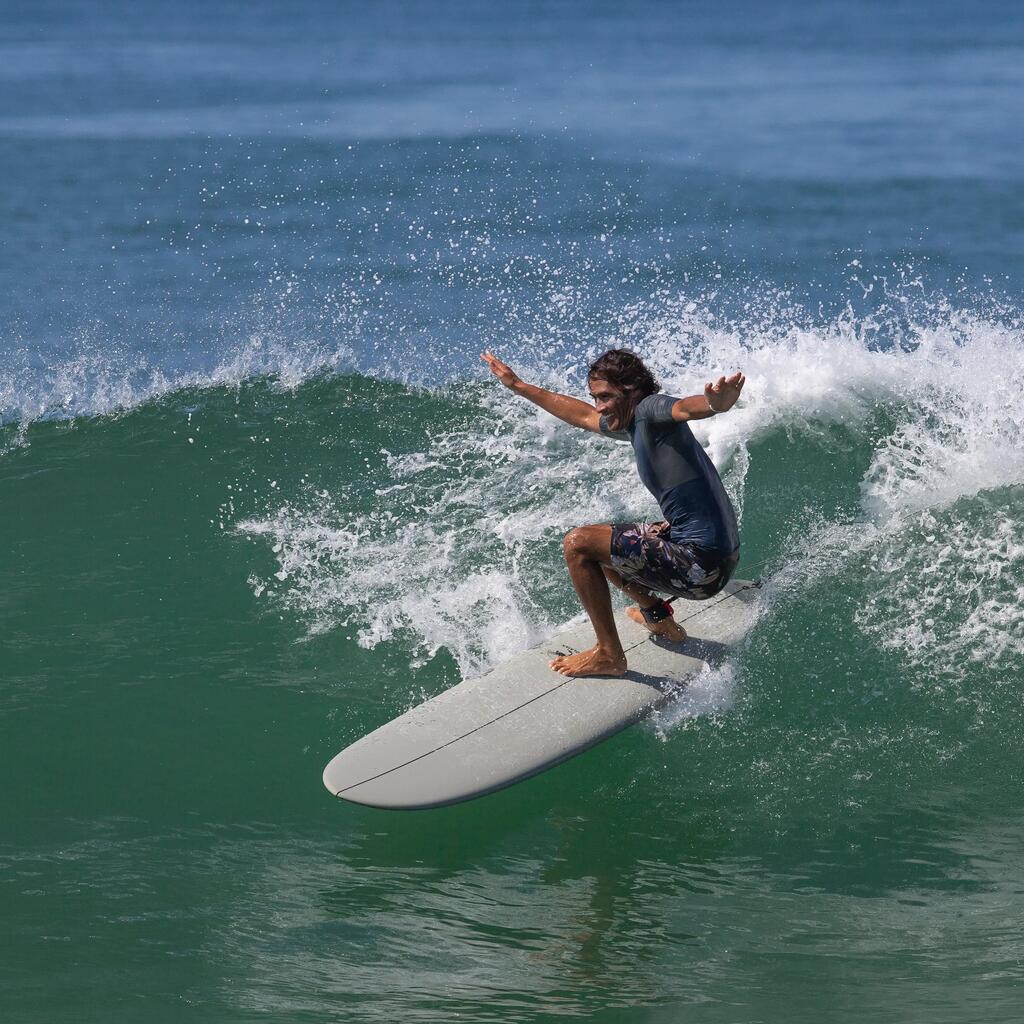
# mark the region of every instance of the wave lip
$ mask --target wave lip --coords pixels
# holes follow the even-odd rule
[[[133,354],[117,350],[99,351],[83,343],[76,355],[41,369],[32,367],[28,351],[22,350],[11,355],[7,372],[0,372],[0,425],[15,425],[23,434],[31,422],[96,417],[126,412],[144,404],[183,390],[237,387],[252,379],[269,378],[286,388],[295,388],[314,376],[340,373],[352,369],[357,361],[351,348],[344,344],[296,344],[277,337],[254,334],[227,352],[210,370],[169,371]]]

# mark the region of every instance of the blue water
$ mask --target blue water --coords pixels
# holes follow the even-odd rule
[[[121,370],[207,371],[255,335],[297,337],[324,360],[348,345],[353,365],[394,373],[398,357],[466,367],[481,339],[512,346],[538,331],[603,340],[624,304],[664,290],[715,290],[718,308],[735,305],[739,287],[785,288],[813,314],[874,304],[882,277],[913,297],[922,287],[1019,295],[1022,285],[1021,12],[1011,3],[963,13],[958,5],[871,4],[822,12],[816,5],[734,5],[712,11],[669,5],[517,5],[502,11],[476,5],[183,5],[46,4],[7,12],[0,42],[3,248],[0,252],[3,364],[37,380],[48,365],[99,350]]]
[[[1018,1013],[1024,655],[1024,415],[1024,13],[1018,4],[319,3],[82,3],[0,5],[0,601],[0,917],[0,975],[11,1021],[488,1020],[1010,1020]],[[586,359],[619,342],[638,350],[673,394],[697,391],[709,374],[743,369],[749,379],[740,407],[698,427],[740,514],[745,574],[767,574],[763,615],[736,657],[661,716],[551,773],[472,805],[407,817],[337,803],[320,787],[319,770],[338,749],[422,699],[540,640],[580,612],[560,559],[561,536],[576,524],[652,514],[627,455],[537,414],[486,376],[477,353],[490,346],[531,381],[581,394]]]

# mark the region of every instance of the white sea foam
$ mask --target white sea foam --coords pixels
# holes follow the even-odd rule
[[[898,346],[875,348],[864,332],[843,321],[828,331],[793,330],[767,338],[703,328],[685,317],[654,332],[653,362],[670,390],[679,390],[694,356],[678,357],[687,341],[713,375],[741,365],[750,380],[742,408],[697,427],[717,461],[731,456],[734,467],[744,468],[749,446],[758,436],[779,429],[812,437],[825,425],[839,423],[872,446],[871,462],[861,481],[862,507],[851,519],[823,521],[798,533],[778,556],[768,601],[832,578],[861,597],[853,618],[869,640],[897,653],[914,671],[914,679],[964,680],[984,662],[990,679],[1007,679],[1024,664],[1024,563],[1020,495],[1024,474],[1024,334],[1002,322],[947,310],[937,324],[917,329]]]
[[[934,680],[962,683],[976,677],[982,669],[989,686],[1018,682],[1024,658],[1024,548],[1018,505],[1011,511],[974,502],[966,506],[921,512],[897,529],[895,522],[879,530],[862,563],[878,584],[856,610],[855,621],[865,633],[917,670],[913,677],[919,686]]]

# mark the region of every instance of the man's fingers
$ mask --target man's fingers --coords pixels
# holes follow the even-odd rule
[[[722,376],[715,382],[707,381],[704,386],[705,391],[719,392],[724,387],[734,387],[738,390],[742,388],[746,381],[744,374],[740,371],[728,377]]]
[[[506,372],[509,368],[488,350],[481,354],[481,357],[493,372],[497,373]]]

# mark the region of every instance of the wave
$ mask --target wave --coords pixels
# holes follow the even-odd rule
[[[695,424],[740,512],[747,576],[764,560],[771,570],[767,601],[780,603],[817,593],[851,600],[850,621],[866,642],[898,658],[918,685],[967,685],[980,662],[1009,680],[1024,662],[1024,553],[1021,546],[1020,489],[1024,484],[1024,350],[1019,322],[1005,312],[934,305],[857,319],[851,312],[819,325],[783,301],[751,303],[745,318],[723,316],[709,295],[698,298],[663,297],[622,310],[600,345],[624,344],[642,352],[668,393],[693,393],[708,377],[742,368],[749,379],[742,404],[728,414]],[[406,374],[381,349],[369,365],[346,342],[294,342],[281,333],[251,334],[206,371],[167,373],[118,350],[96,356],[83,341],[77,356],[40,370],[25,353],[0,374],[0,402],[8,447],[29,444],[38,421],[131,415],[190,391],[188,405],[206,406],[204,444],[231,448],[230,427],[219,441],[214,424],[225,415],[218,393],[265,381],[249,398],[276,422],[309,424],[309,430],[283,432],[286,462],[301,466],[312,457],[294,435],[326,441],[339,427],[350,436],[351,459],[284,489],[252,468],[244,484],[258,499],[239,504],[230,477],[218,521],[270,548],[274,570],[252,572],[249,585],[263,605],[296,617],[307,639],[339,629],[368,649],[394,644],[414,664],[449,656],[463,675],[480,672],[580,614],[561,560],[561,537],[575,525],[655,516],[658,510],[637,482],[629,449],[572,429],[512,395],[458,354],[443,385],[377,384]],[[599,347],[592,343],[558,344],[531,335],[501,352],[525,377],[546,386],[583,393],[582,368]]]
[[[853,619],[866,641],[891,651],[930,677],[961,678],[964,664],[982,659],[1006,669],[1024,657],[1019,489],[1024,483],[1024,416],[1014,398],[1024,384],[1024,357],[1019,332],[998,322],[961,313],[886,348],[874,343],[865,326],[842,320],[826,328],[756,334],[711,320],[688,303],[674,320],[649,323],[624,339],[643,353],[669,393],[693,393],[710,376],[742,366],[749,379],[742,404],[727,415],[695,424],[741,514],[747,572],[766,559],[772,570],[769,602],[837,586],[854,599]],[[343,485],[288,498],[234,524],[237,531],[270,543],[278,566],[273,576],[251,579],[255,594],[302,617],[311,636],[341,628],[367,648],[398,642],[415,665],[446,651],[464,674],[476,673],[545,636],[579,613],[559,555],[562,534],[578,524],[655,516],[658,510],[637,483],[629,449],[565,426],[487,380],[427,392],[433,410],[419,446],[393,451],[381,432],[379,478],[357,496]],[[516,365],[540,384],[564,388],[570,369],[531,359],[525,351]],[[402,416],[400,394],[390,415]]]

